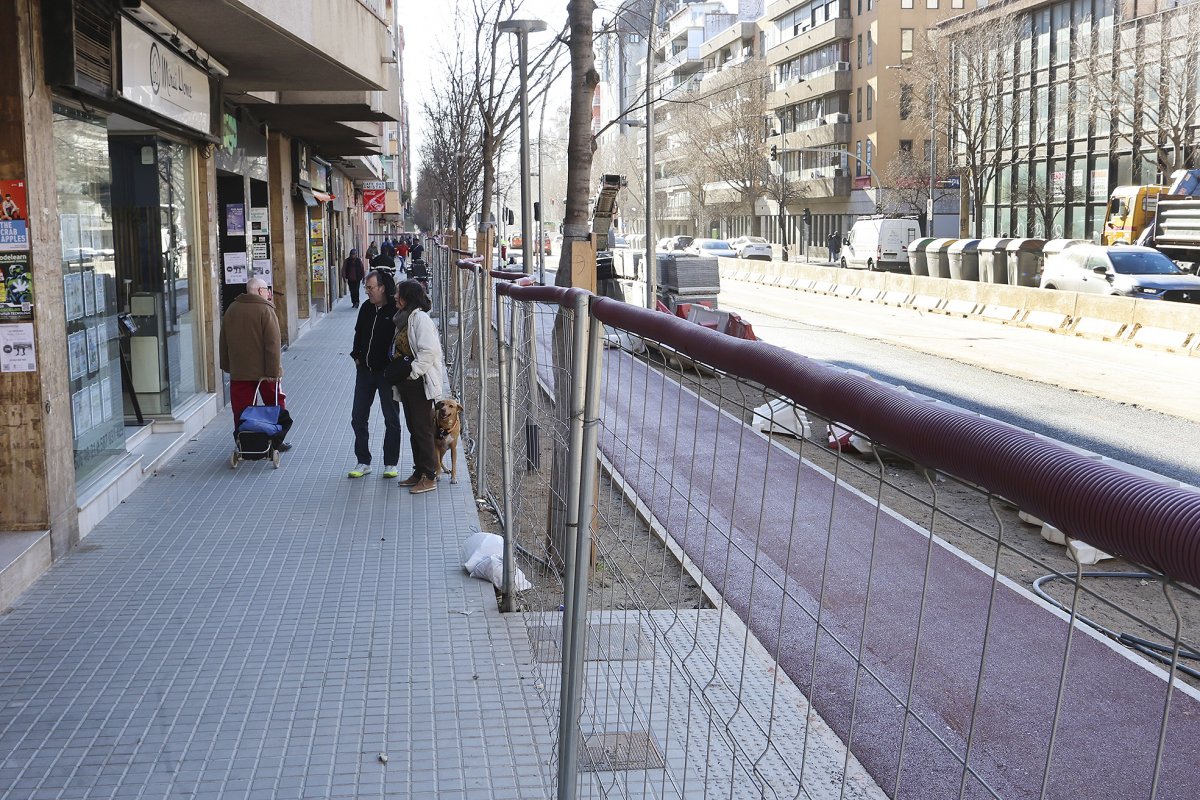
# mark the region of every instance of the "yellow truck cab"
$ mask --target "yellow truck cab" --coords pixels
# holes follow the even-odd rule
[[[1104,224],[1101,236],[1101,245],[1133,244],[1145,228],[1154,222],[1159,195],[1169,193],[1169,187],[1160,185],[1130,185],[1116,187],[1111,196],[1107,206]]]

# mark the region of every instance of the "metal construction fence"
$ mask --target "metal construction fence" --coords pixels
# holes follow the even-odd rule
[[[1063,798],[1193,798],[1200,793],[1200,493],[1110,464],[1037,435],[827,366],[761,342],[738,340],[673,317],[575,290],[496,281],[473,261],[459,261],[456,312],[442,310],[448,357],[473,421],[475,482],[506,538],[504,608],[524,614],[557,752],[558,797]],[[1086,569],[1051,538],[1122,556],[1117,567]],[[434,280],[453,285],[448,253]]]

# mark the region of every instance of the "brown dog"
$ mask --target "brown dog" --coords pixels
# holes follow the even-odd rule
[[[451,455],[450,475],[452,484],[457,484],[457,449],[461,428],[462,405],[454,399],[444,399],[436,401],[433,407],[433,422],[435,430],[435,446],[439,472],[445,472],[444,456],[448,449]]]

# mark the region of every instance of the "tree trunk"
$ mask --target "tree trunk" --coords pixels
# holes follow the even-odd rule
[[[568,129],[568,171],[562,248],[555,284],[566,287],[587,284],[581,287],[596,290],[596,260],[590,242],[589,188],[594,147],[592,132],[592,104],[599,77],[594,64],[592,20],[596,8],[594,0],[569,0],[568,11],[570,32],[571,96]],[[553,553],[564,554],[567,530],[568,460],[565,442],[555,438],[550,481],[551,489],[549,504],[546,537]],[[570,396],[570,381],[565,378],[570,368],[571,320],[567,311],[560,310],[555,317],[553,336],[555,411],[559,430],[569,430]],[[585,259],[581,276],[573,275],[578,260],[577,253]]]

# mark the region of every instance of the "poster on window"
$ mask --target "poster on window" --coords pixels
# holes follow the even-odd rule
[[[105,378],[100,382],[101,402],[103,413],[103,420],[107,421],[113,416],[113,402],[112,383],[110,378]]]
[[[260,277],[266,282],[268,286],[273,286],[273,276],[272,263],[269,259],[253,260],[253,273],[255,277]]]
[[[0,372],[36,372],[36,358],[33,327],[32,323],[17,323],[13,324],[0,324]]]
[[[269,209],[265,208],[251,208],[249,211],[249,217],[251,233],[256,235],[261,234],[266,235],[269,231]]]
[[[97,372],[100,366],[99,345],[99,340],[97,328],[92,325],[86,329],[87,367],[89,373]]]
[[[244,204],[227,204],[225,208],[226,214],[226,234],[230,236],[245,235],[245,208]]]
[[[104,273],[96,272],[94,276],[95,310],[97,314],[105,314],[107,310],[107,294],[105,286],[106,281],[106,277]]]
[[[0,253],[0,322],[8,322],[32,319],[33,303],[32,276],[29,268],[28,253]]]
[[[0,180],[0,252],[23,251],[29,249],[29,233],[27,223],[27,206],[24,180]]]
[[[93,427],[100,425],[104,418],[101,389],[98,383],[92,383],[87,387],[90,412],[90,417]]]
[[[81,273],[70,273],[64,276],[64,296],[67,321],[73,321],[84,317],[84,305],[82,279]]]
[[[90,317],[96,313],[95,290],[95,272],[92,270],[84,270],[82,273],[82,284],[84,317]]]
[[[72,394],[72,411],[74,426],[74,438],[78,440],[91,428],[90,411],[90,404],[85,390],[81,390]]]
[[[224,282],[229,285],[240,284],[246,284],[248,279],[247,257],[244,251],[223,253],[224,277]]]
[[[86,333],[82,331],[77,331],[68,335],[69,378],[73,381],[85,377],[87,372],[87,350]]]

